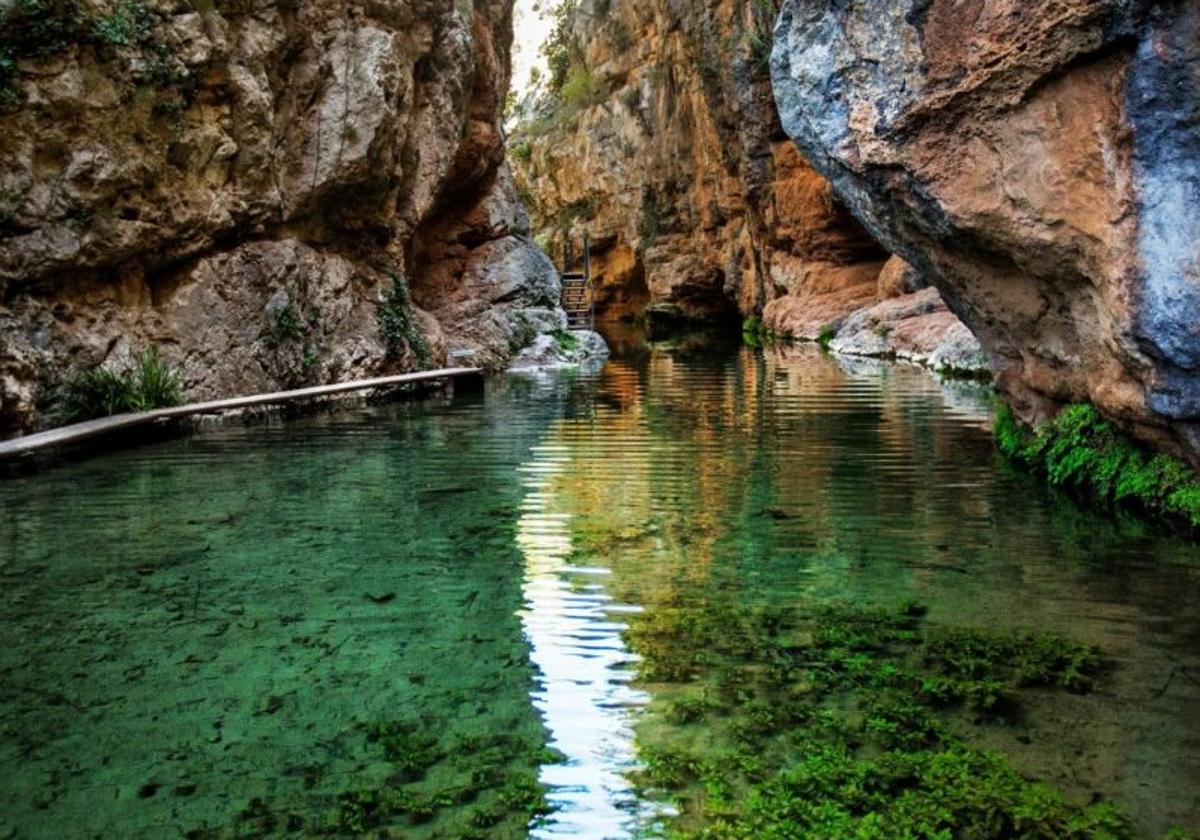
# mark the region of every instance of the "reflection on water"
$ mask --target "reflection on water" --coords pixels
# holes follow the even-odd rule
[[[550,745],[564,755],[565,761],[544,766],[541,779],[551,788],[550,801],[556,810],[551,821],[532,832],[534,837],[621,837],[636,829],[652,811],[638,802],[625,774],[636,765],[629,711],[648,702],[648,695],[630,687],[633,659],[620,637],[626,626],[618,617],[625,610],[606,593],[603,581],[608,570],[571,564],[570,514],[555,511],[555,480],[569,461],[564,447],[546,444],[533,448],[533,460],[521,467],[526,492],[516,538],[527,560],[524,585],[525,605],[519,614],[532,648],[530,658],[541,675],[533,699],[550,732]]]
[[[644,799],[629,777],[650,737],[663,688],[638,678],[647,643],[625,625],[672,614],[793,609],[832,598],[889,603],[912,597],[930,605],[929,622],[1059,630],[1099,645],[1115,665],[1096,694],[1033,702],[1022,742],[1002,731],[978,734],[1024,769],[1079,797],[1112,799],[1133,814],[1140,836],[1155,836],[1169,823],[1200,828],[1200,615],[1200,570],[1194,546],[1086,512],[998,462],[989,440],[987,395],[974,386],[944,386],[914,367],[831,358],[807,349],[713,352],[699,343],[677,342],[616,357],[599,372],[496,379],[481,398],[361,410],[247,429],[228,428],[0,483],[0,838],[276,836],[282,834],[349,836],[379,829],[409,837],[628,837],[659,820],[664,806]],[[524,781],[535,774],[549,787],[550,819],[531,820],[539,804]]]

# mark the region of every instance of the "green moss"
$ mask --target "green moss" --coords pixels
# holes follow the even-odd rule
[[[430,351],[413,315],[411,299],[406,279],[402,275],[392,274],[392,283],[378,309],[379,324],[386,348],[386,356],[389,361],[399,361],[407,351],[412,354],[420,368],[426,366],[430,359]]]
[[[1016,771],[1003,756],[972,747],[962,735],[965,714],[981,726],[1019,723],[1022,693],[1032,687],[1088,692],[1103,674],[1097,649],[1053,634],[924,626],[924,607],[911,603],[891,610],[834,605],[808,609],[705,605],[694,607],[663,607],[634,617],[626,637],[641,659],[639,678],[654,685],[655,700],[638,733],[643,768],[634,779],[642,789],[675,800],[681,815],[667,827],[668,836],[712,838],[1088,838],[1114,840],[1131,836],[1124,818],[1111,805],[1077,803]]]
[[[1108,505],[1125,507],[1194,531],[1200,527],[1200,476],[1182,460],[1166,454],[1153,455],[1107,420],[1091,405],[1075,404],[1067,407],[1051,420],[1030,431],[1023,428],[1009,409],[1003,406],[998,409],[994,429],[997,446],[1004,455],[1028,466],[1046,477],[1051,484]]]
[[[162,359],[153,347],[137,355],[132,366],[117,370],[97,366],[84,371],[60,387],[52,413],[60,423],[73,423],[120,413],[146,411],[178,405],[182,397],[182,386],[179,374]]]

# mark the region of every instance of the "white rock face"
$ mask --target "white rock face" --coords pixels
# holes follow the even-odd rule
[[[559,332],[552,334],[545,333],[537,336],[531,344],[520,352],[510,365],[510,371],[525,371],[537,369],[555,368],[602,362],[609,354],[609,349],[601,334],[591,331]]]

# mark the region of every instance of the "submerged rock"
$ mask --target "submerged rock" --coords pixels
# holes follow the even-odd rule
[[[1088,401],[1151,441],[1200,457],[1200,173],[1200,8],[1196,4],[1081,0],[1042,4],[913,0],[871,0],[850,4],[828,0],[785,0],[773,37],[772,82],[784,129],[873,235],[937,286],[949,307],[979,339],[996,368],[998,384],[1025,420],[1042,417],[1067,402]]]

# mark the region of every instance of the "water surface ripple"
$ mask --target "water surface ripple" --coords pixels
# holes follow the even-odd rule
[[[988,395],[976,386],[944,384],[909,366],[838,359],[805,348],[711,353],[676,345],[618,356],[598,371],[505,377],[490,382],[485,393],[420,403],[350,409],[324,416],[217,430],[0,482],[0,838],[352,835],[359,824],[407,837],[631,837],[651,831],[671,810],[636,785],[640,733],[656,688],[638,681],[640,655],[630,621],[677,607],[792,607],[839,598],[861,603],[925,602],[933,622],[1062,631],[1099,645],[1114,665],[1100,692],[1031,707],[1028,744],[1000,732],[984,744],[1081,800],[1097,796],[1119,802],[1147,838],[1173,824],[1200,829],[1200,616],[1200,565],[1194,545],[1088,511],[1002,464],[990,446]],[[545,783],[553,813],[534,822],[508,808],[526,776]],[[373,734],[382,727],[411,734],[407,771]]]

